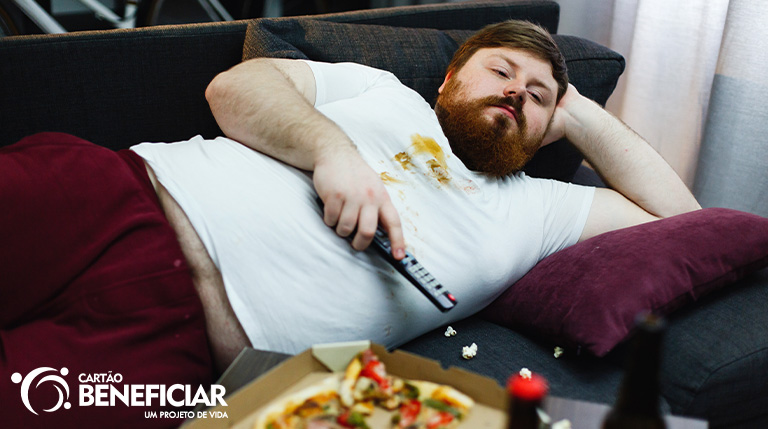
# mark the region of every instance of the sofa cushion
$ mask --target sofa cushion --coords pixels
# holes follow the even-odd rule
[[[475,0],[458,2],[454,0],[432,4],[410,5],[406,7],[394,7],[363,9],[354,11],[313,16],[312,18],[335,22],[377,25],[390,25],[398,27],[475,30],[489,23],[509,19],[525,19],[538,24],[552,33],[557,33],[560,7],[557,2],[550,0]],[[431,1],[420,1],[415,3],[435,3]]]
[[[287,20],[258,20],[251,23],[246,33],[243,55],[244,60],[256,57],[271,57],[305,59],[334,63],[350,61],[393,72],[403,83],[419,92],[426,100],[433,102],[437,95],[437,89],[443,81],[446,66],[461,42],[475,32],[470,30],[443,30],[325,22],[307,19]]]
[[[352,61],[393,72],[403,83],[420,93],[428,101],[434,104],[438,88],[443,81],[446,68],[458,46],[475,32],[467,29],[445,30],[327,22],[303,18],[290,19],[258,20],[249,23],[243,50],[243,60],[259,57],[272,57],[302,59],[329,62]],[[620,55],[600,45],[576,37],[554,35],[555,40],[565,56],[571,82],[586,96],[602,104],[606,102],[624,68],[624,60]],[[565,140],[545,146],[524,169],[529,175],[570,181],[582,161],[582,156]]]
[[[712,428],[768,428],[768,336],[765,328],[768,324],[768,312],[765,305],[768,301],[768,269],[763,269],[736,283],[711,294],[669,316],[669,327],[665,335],[660,376],[662,393],[668,402],[672,413],[705,417]]]
[[[483,316],[492,321],[551,339],[555,344],[573,347],[602,357],[627,336],[637,313],[648,309],[664,316],[685,304],[741,278],[745,275],[768,265],[768,219],[736,210],[711,208],[693,212],[599,235],[545,258],[483,311]]]
[[[456,367],[495,379],[502,387],[506,384],[508,377],[526,368],[545,377],[550,385],[550,394],[555,396],[609,404],[614,402],[623,374],[622,366],[623,355],[614,353],[601,359],[590,356],[577,356],[566,353],[557,358],[554,355],[554,348],[547,343],[475,316],[451,324],[457,333],[449,338],[444,335],[446,327],[441,327],[423,335],[399,347],[404,350],[439,361],[445,368]],[[462,348],[473,343],[478,345],[477,355],[471,359],[463,359]],[[573,382],[576,380],[588,380],[588,382]]]

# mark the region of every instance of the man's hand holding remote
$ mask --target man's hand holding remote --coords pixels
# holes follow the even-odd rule
[[[392,256],[397,260],[402,260],[405,256],[405,244],[399,216],[379,176],[364,161],[353,147],[342,149],[337,147],[326,156],[319,156],[315,164],[313,180],[316,190],[324,205],[324,222],[329,226],[334,228],[339,236],[348,237],[354,233],[351,242],[353,248],[360,251],[364,250],[370,245],[379,226],[387,232],[392,246]]]

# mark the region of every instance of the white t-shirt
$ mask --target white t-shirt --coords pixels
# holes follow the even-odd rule
[[[236,315],[255,348],[296,354],[315,343],[368,339],[392,348],[435,328],[469,316],[485,306],[544,257],[576,242],[583,229],[595,189],[554,181],[529,178],[522,173],[499,180],[469,171],[452,152],[431,107],[416,93],[403,85],[390,73],[354,64],[309,63],[317,81],[316,107],[336,123],[353,139],[365,161],[380,175],[402,220],[407,248],[459,301],[453,310],[443,313],[372,250],[358,252],[323,222],[310,175],[226,138],[206,140],[199,136],[187,141],[167,144],[143,143],[132,148],[151,165],[157,176],[186,213],[224,279],[226,291]]]

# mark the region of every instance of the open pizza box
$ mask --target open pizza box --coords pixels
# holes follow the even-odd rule
[[[357,353],[370,347],[385,365],[388,373],[411,380],[423,380],[452,386],[472,398],[476,403],[467,417],[459,427],[474,428],[506,428],[507,397],[503,388],[494,380],[454,367],[445,370],[438,362],[399,350],[390,353],[382,346],[365,341],[354,342],[316,345],[302,353],[288,359],[234,392],[227,391],[226,406],[220,405],[196,414],[199,418],[187,421],[182,428],[222,428],[227,427],[251,429],[262,411],[271,403],[321,381],[333,372],[343,372],[347,365]],[[246,373],[249,365],[259,365],[259,353],[241,354],[222,377],[219,383],[225,386],[235,380],[233,374]],[[368,421],[372,429],[390,428],[391,413],[378,407]]]

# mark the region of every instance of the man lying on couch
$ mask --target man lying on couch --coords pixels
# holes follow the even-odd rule
[[[319,342],[367,339],[393,347],[436,327],[474,314],[547,255],[602,232],[700,208],[676,174],[642,139],[566,83],[564,62],[549,34],[523,22],[507,22],[483,30],[461,47],[450,65],[435,109],[388,73],[354,64],[329,64],[284,60],[250,60],[216,77],[206,93],[216,119],[229,138],[162,144],[143,143],[118,154],[67,135],[39,134],[2,149],[2,199],[17,207],[2,233],[14,257],[4,260],[0,305],[4,373],[25,374],[20,365],[52,355],[73,374],[119,372],[126,382],[152,384],[205,382],[210,376],[205,331],[218,369],[226,367],[243,346],[293,353]],[[617,192],[531,178],[517,172],[540,146],[564,136],[576,145]],[[459,300],[456,308],[443,314],[375,254],[365,252],[379,223],[389,232],[396,259],[407,249]],[[323,214],[315,199],[318,194],[326,205]],[[18,397],[18,387],[12,392],[3,392],[3,397]]]
[[[480,309],[548,254],[603,232],[697,209],[698,203],[670,167],[642,139],[567,83],[563,59],[548,34],[532,24],[511,21],[486,28],[464,44],[451,62],[434,109],[389,73],[355,64],[327,64],[294,60],[258,59],[244,62],[214,79],[206,94],[217,121],[230,140],[184,142],[178,145],[141,145],[136,148],[171,194],[207,202],[208,214],[194,214],[209,233],[226,231],[238,248],[216,239],[190,238],[216,254],[222,272],[230,266],[249,282],[225,284],[235,314],[250,341],[259,347],[295,353],[320,340],[367,338],[392,346],[444,323],[463,318]],[[315,191],[324,201],[323,221],[359,251],[367,248],[379,223],[390,233],[393,257],[402,258],[406,247],[457,297],[459,306],[443,315],[376,257],[347,251],[344,240],[325,239],[314,198]],[[565,136],[575,144],[617,191],[582,187],[548,180],[536,180],[517,173],[540,146]],[[188,182],[211,159],[239,173],[214,187],[181,192],[169,187]],[[238,209],[245,192],[252,192],[257,202],[252,213],[235,226],[218,212]],[[213,204],[213,195],[232,203]],[[243,145],[273,158],[249,153]],[[271,242],[262,237],[280,232]]]

